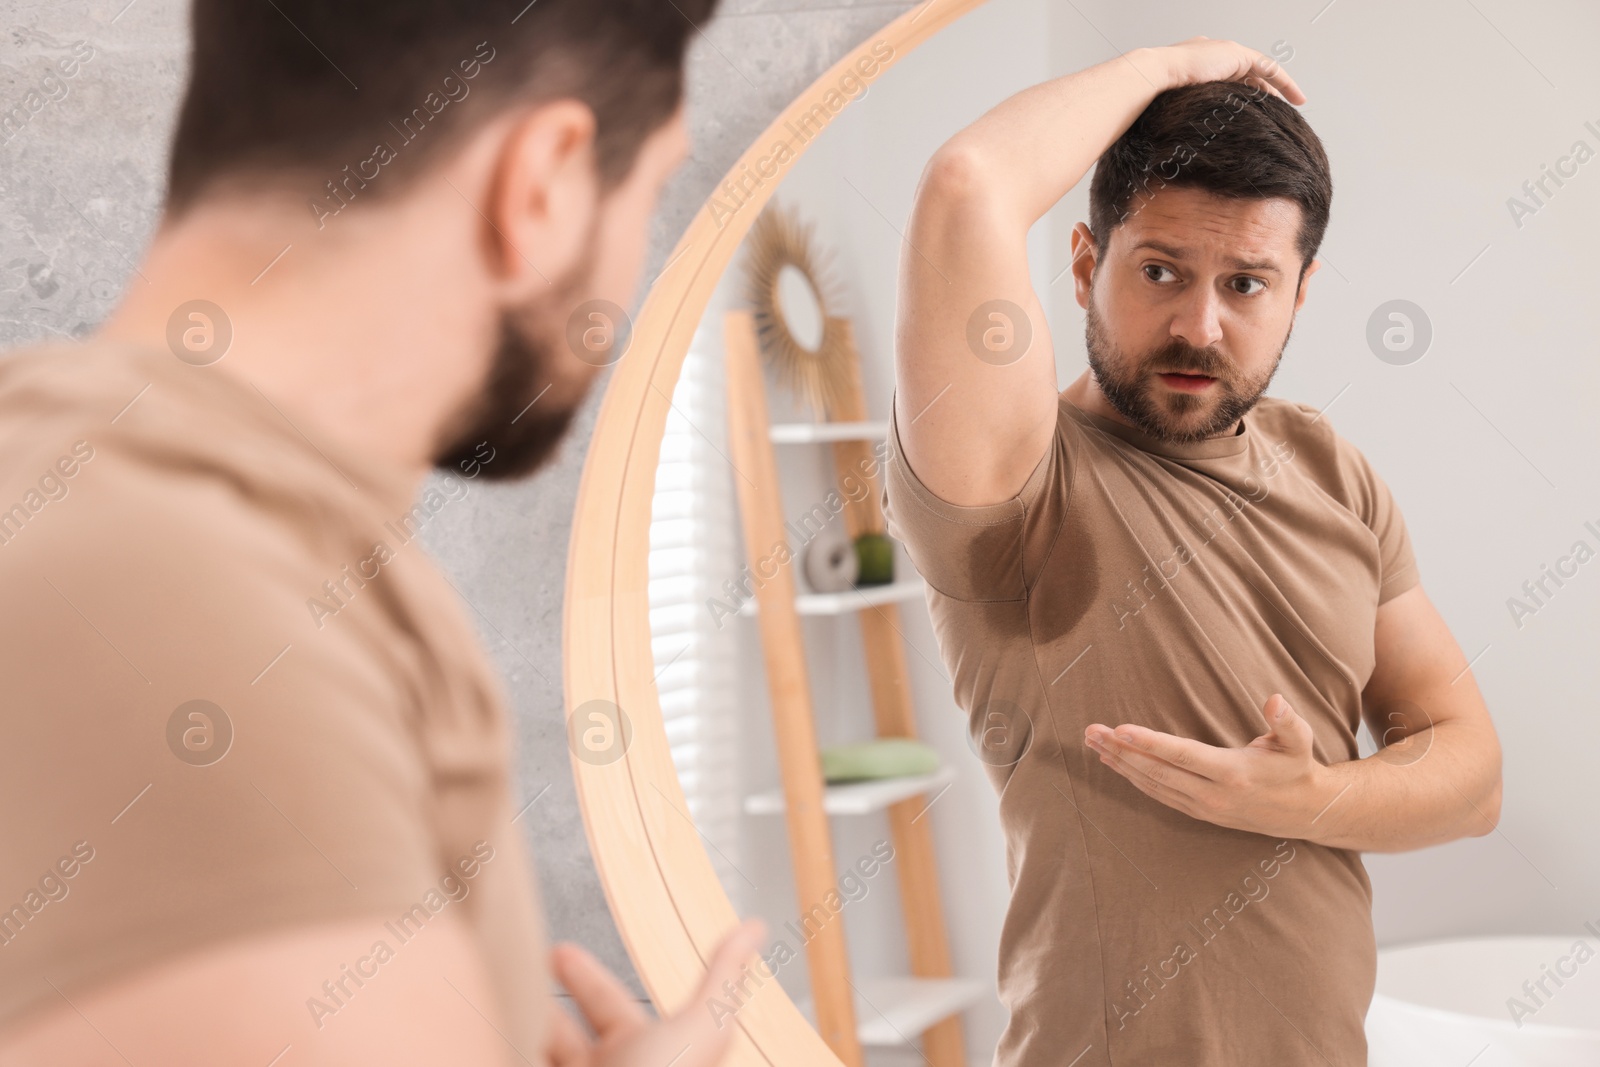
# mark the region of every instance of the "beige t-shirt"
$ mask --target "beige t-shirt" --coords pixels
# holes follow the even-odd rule
[[[94,343],[40,347],[0,357],[0,669],[4,690],[0,784],[0,1028],[23,1020],[99,983],[205,945],[291,926],[366,916],[393,956],[435,916],[454,911],[480,936],[512,1042],[531,1060],[539,1054],[549,995],[535,878],[512,810],[507,701],[456,594],[415,540],[422,527],[470,488],[459,476],[413,500],[408,471],[310,435],[308,425],[219,367],[195,367],[162,350]],[[307,988],[307,1015],[328,1026],[356,989],[346,979],[341,996]],[[387,959],[349,962],[370,975]]]
[[[1061,399],[1054,442],[1015,499],[967,508],[936,498],[905,462],[892,420],[883,499],[889,525],[928,582],[927,602],[957,704],[967,713],[973,748],[998,793],[1012,895],[1002,929],[997,981],[1011,1016],[993,1061],[999,1067],[1364,1065],[1363,1021],[1376,979],[1370,884],[1358,853],[1301,841],[1282,841],[1193,819],[1141,793],[1084,746],[1086,724],[1130,722],[1219,746],[1242,746],[1266,730],[1261,708],[1278,691],[1315,730],[1315,757],[1324,764],[1355,759],[1363,689],[1373,669],[1375,609],[1419,580],[1403,519],[1385,485],[1358,451],[1307,405],[1263,397],[1233,436],[1174,446]]]

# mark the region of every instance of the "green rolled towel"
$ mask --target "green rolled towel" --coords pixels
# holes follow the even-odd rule
[[[858,587],[893,583],[894,578],[894,550],[892,541],[884,534],[868,532],[858,536],[854,542],[858,563],[855,583]]]
[[[941,764],[937,751],[925,743],[909,738],[880,738],[876,740],[832,746],[819,751],[824,780],[829,783],[902,777],[932,773]]]

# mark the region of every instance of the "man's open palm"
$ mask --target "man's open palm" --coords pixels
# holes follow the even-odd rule
[[[1085,729],[1085,741],[1105,763],[1149,796],[1191,816],[1214,824],[1273,836],[1301,838],[1334,797],[1326,796],[1326,768],[1314,758],[1312,728],[1275,692],[1263,708],[1268,731],[1241,748],[1219,747],[1130,724],[1110,728],[1096,722]]]

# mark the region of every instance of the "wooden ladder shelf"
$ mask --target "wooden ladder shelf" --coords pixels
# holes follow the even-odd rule
[[[770,581],[765,574],[774,547],[788,543],[756,328],[750,311],[731,311],[725,321],[730,439],[747,556],[763,578],[755,595],[782,780],[783,802],[798,895],[803,910],[837,889],[836,874],[792,564],[779,567]],[[921,818],[930,800],[918,793],[887,806],[913,979],[888,980],[880,986],[887,995],[933,1007],[920,1013],[923,1057],[934,1067],[963,1067],[966,1061],[959,1011],[979,992],[977,985],[953,980],[929,820]],[[842,921],[825,924],[806,945],[817,1026],[821,1035],[847,1067],[862,1067],[862,1045],[881,1043],[884,1029],[900,1031],[878,996],[865,1002],[888,1018],[858,1020]],[[917,734],[897,605],[863,600],[859,618],[878,737],[909,738]],[[870,436],[832,440],[836,472],[868,483],[861,499],[846,499],[844,515],[849,537],[885,530]],[[866,418],[859,359],[855,359],[839,410],[829,413],[834,423],[864,424]],[[920,1018],[914,1007],[901,1020]]]

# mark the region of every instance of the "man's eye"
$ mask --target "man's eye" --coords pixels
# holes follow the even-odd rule
[[[1160,277],[1151,277],[1150,271],[1173,273],[1167,267],[1155,264],[1151,264],[1144,268],[1148,280],[1158,282],[1162,280]]]
[[[1236,283],[1254,283],[1260,285],[1263,289],[1267,286],[1263,280],[1258,278],[1245,276],[1235,279]],[[1254,295],[1261,290],[1257,289],[1249,292],[1241,292],[1241,295]]]

